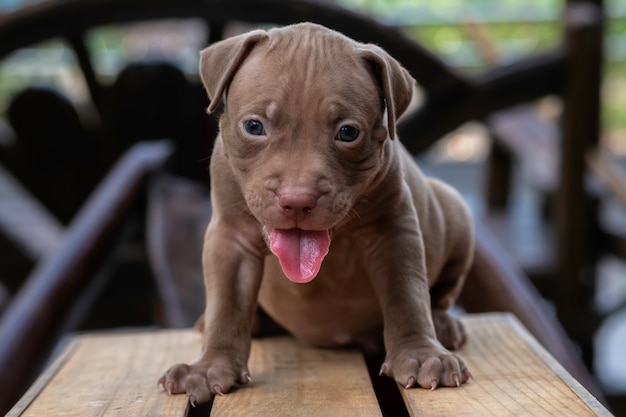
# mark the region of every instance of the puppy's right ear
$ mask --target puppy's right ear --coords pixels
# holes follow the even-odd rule
[[[255,30],[250,32],[223,40],[212,45],[201,51],[200,64],[199,72],[203,83],[207,91],[210,100],[210,104],[207,110],[210,113],[215,111],[218,107],[230,83],[241,64],[248,55],[251,49],[260,41],[268,37],[267,31],[259,30]]]

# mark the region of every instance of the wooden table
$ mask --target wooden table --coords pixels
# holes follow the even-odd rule
[[[382,416],[364,359],[358,351],[318,349],[307,347],[286,336],[254,340],[249,365],[254,381],[251,385],[215,399],[213,404],[193,409],[184,395],[169,396],[155,384],[163,370],[177,362],[194,360],[200,349],[200,337],[188,330],[164,330],[144,332],[83,335],[74,337],[63,352],[6,416],[191,416],[195,415],[230,416]],[[510,314],[484,314],[463,317],[470,337],[468,344],[460,351],[475,377],[461,388],[440,388],[434,391],[419,389],[398,389],[410,416],[575,416],[612,415],[561,367]]]

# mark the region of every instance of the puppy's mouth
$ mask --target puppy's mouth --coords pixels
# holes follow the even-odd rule
[[[312,281],[318,274],[323,260],[329,251],[330,241],[330,235],[328,230],[305,230],[297,228],[287,229],[275,229],[267,229],[268,242],[271,251],[278,257],[282,270],[289,280],[296,283],[306,283]]]

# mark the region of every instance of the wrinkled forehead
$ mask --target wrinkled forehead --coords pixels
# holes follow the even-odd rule
[[[282,97],[286,100],[300,97],[312,99],[333,96],[352,97],[357,103],[368,102],[372,105],[378,105],[382,97],[369,65],[358,53],[359,44],[344,36],[329,30],[308,30],[300,31],[289,28],[271,31],[269,38],[256,45],[244,61],[234,77],[230,92],[235,94],[239,92],[248,95],[257,88],[259,94],[268,94],[274,97]]]

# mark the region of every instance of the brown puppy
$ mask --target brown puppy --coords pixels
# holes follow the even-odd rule
[[[424,177],[395,135],[396,120],[406,109],[412,97],[413,79],[399,63],[378,47],[359,43],[322,26],[305,23],[267,31],[255,31],[219,42],[201,52],[201,75],[211,101],[209,113],[223,106],[218,136],[211,160],[211,176],[213,215],[206,233],[203,256],[206,297],[202,355],[195,363],[174,365],[158,381],[171,393],[186,393],[195,404],[251,380],[247,366],[251,329],[258,302],[277,323],[300,339],[319,347],[366,343],[384,334],[386,357],[380,373],[393,377],[404,387],[458,386],[471,376],[462,359],[445,349],[460,347],[466,339],[460,323],[446,313],[459,293],[473,255],[472,221],[459,195],[441,182]]]

